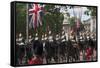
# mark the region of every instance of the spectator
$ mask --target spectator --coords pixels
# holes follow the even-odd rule
[[[36,40],[33,45],[36,47],[33,47],[34,51],[34,57],[32,57],[28,60],[28,64],[43,64],[43,56],[42,58],[43,52],[43,45],[37,40]]]

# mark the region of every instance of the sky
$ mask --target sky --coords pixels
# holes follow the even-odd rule
[[[76,9],[78,8],[74,9],[74,12],[75,11],[77,16],[79,16],[79,12],[81,15],[81,19],[82,21],[86,20],[90,18],[91,17],[84,14],[84,12],[88,9],[85,7],[81,7],[81,9]],[[73,10],[73,9],[68,9],[68,13],[70,13],[70,16],[73,17],[74,15]]]
[[[74,15],[75,13],[78,18],[79,16],[79,12],[81,16],[81,19],[82,21],[87,20],[91,17],[84,14],[84,12],[88,9],[86,7],[82,7],[80,8],[74,8],[74,12],[73,13],[73,9],[69,9],[69,7],[67,11],[70,15],[70,17],[74,17]],[[61,12],[66,12],[63,7],[60,11]]]

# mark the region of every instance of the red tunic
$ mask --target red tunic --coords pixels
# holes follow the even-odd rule
[[[92,53],[92,49],[91,48],[87,48],[86,51],[87,54],[86,57],[87,60],[90,60]]]
[[[32,58],[32,59],[28,61],[28,64],[43,64],[43,62],[41,58],[37,57],[36,58]]]

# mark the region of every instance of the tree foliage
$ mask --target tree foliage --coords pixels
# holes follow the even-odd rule
[[[96,16],[97,11],[96,13],[97,9],[96,7],[87,7],[87,11],[85,11],[85,14],[88,15],[92,16]]]
[[[64,14],[60,13],[60,8],[55,8],[55,5],[46,5],[45,8],[45,14],[43,18],[43,25],[42,29],[43,27],[43,32],[48,32],[48,30],[50,30],[54,33],[59,33],[61,31],[63,20],[63,15]]]
[[[22,35],[27,35],[25,34],[26,30],[26,5],[22,3],[16,3],[16,33],[20,33],[20,32],[24,34]]]
[[[45,11],[42,22],[44,24],[42,26],[38,27],[37,28],[38,35],[39,33],[41,36],[41,32],[42,34],[48,32],[47,29],[52,31],[54,33],[59,33],[62,28],[63,19],[63,15],[64,14],[60,13],[60,8],[55,8],[55,5],[45,5],[44,10],[45,8]],[[27,13],[26,12],[28,11],[26,7],[26,4],[24,3],[17,3],[16,6],[16,31],[17,33],[22,32],[24,35],[25,37],[26,33],[26,17]],[[33,29],[29,29],[29,35],[31,32],[32,35],[36,33],[37,32]]]

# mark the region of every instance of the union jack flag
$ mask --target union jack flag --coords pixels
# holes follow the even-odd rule
[[[29,16],[29,27],[32,28],[36,29],[37,27],[42,26],[42,18],[44,13],[44,9],[43,5],[39,4],[31,4],[27,5],[30,6],[28,8],[29,14],[28,18]]]

